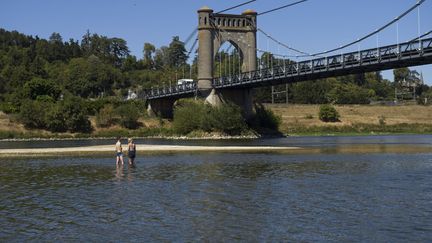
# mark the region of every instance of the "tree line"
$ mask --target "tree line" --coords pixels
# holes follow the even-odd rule
[[[154,86],[166,84],[175,79],[177,73],[192,68],[186,62],[186,51],[184,45],[176,35],[168,45],[157,48],[152,43],[143,43],[143,58],[132,56],[125,40],[117,37],[112,38],[87,31],[80,41],[72,39],[65,42],[59,33],[54,33],[47,39],[22,34],[16,31],[8,31],[0,28],[0,110],[7,113],[18,114],[20,121],[30,128],[39,128],[55,131],[87,132],[91,130],[88,120],[88,115],[97,115],[100,109],[108,104],[123,111],[137,111],[129,105],[122,106],[121,102],[126,95],[129,89],[137,91]],[[133,127],[134,122],[120,122],[126,126]]]
[[[70,39],[65,41],[59,33],[54,33],[47,39],[22,34],[16,31],[9,31],[0,28],[0,107],[3,112],[19,114],[25,126],[58,131],[89,131],[88,115],[97,115],[107,104],[113,109],[120,107],[122,98],[126,96],[129,89],[138,91],[157,86],[167,85],[171,82],[186,76],[196,79],[197,57],[191,64],[187,63],[187,54],[184,43],[176,35],[167,46],[157,47],[150,43],[143,43],[142,59],[132,55],[124,39],[116,37],[109,37],[86,31],[80,40]],[[414,70],[403,68],[394,71],[395,77],[393,82],[382,78],[379,72],[361,74],[293,84],[289,85],[289,101],[296,103],[306,103],[365,104],[372,101],[393,100],[395,91],[409,87],[408,83],[417,83],[415,94],[419,98],[430,97],[428,102],[432,101],[432,90],[426,85],[419,83],[420,75]],[[231,53],[222,52],[217,54],[214,64],[215,76],[241,72],[240,54],[234,49]],[[264,68],[290,61],[278,59],[268,52],[258,58],[259,68]],[[256,89],[255,102],[269,102],[271,98],[271,88]],[[130,105],[119,109],[126,112],[132,109]],[[54,124],[47,124],[56,120],[61,122]],[[123,124],[135,124],[127,121]],[[108,119],[105,123],[110,123]]]

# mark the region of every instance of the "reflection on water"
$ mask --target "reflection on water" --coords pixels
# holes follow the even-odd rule
[[[284,155],[280,154],[215,154],[190,154],[151,156],[138,159],[136,166],[115,166],[114,158],[74,158],[11,160],[0,160],[0,241],[181,241],[276,241],[383,241],[387,242],[402,241],[427,242],[432,236],[432,154],[343,154]]]

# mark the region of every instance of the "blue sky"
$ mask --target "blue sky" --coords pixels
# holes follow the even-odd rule
[[[196,10],[206,5],[217,11],[245,2],[247,0],[232,0],[228,1],[214,0],[163,0],[155,1],[125,0],[121,1],[117,0],[2,0],[0,4],[0,27],[9,30],[15,30],[27,34],[47,38],[54,32],[59,32],[65,41],[71,38],[80,40],[86,31],[112,37],[119,37],[125,39],[133,55],[142,58],[143,43],[149,42],[158,47],[169,44],[173,36],[179,36],[184,41],[197,25],[197,15]],[[393,19],[414,4],[417,0],[310,0],[304,3],[266,15],[258,16],[258,26],[282,42],[301,50],[312,53],[331,49],[352,41],[378,28]],[[351,51],[380,45],[393,44],[397,42],[397,26],[393,25],[383,32],[365,41],[346,50]],[[409,15],[402,19],[398,25],[400,42],[415,38],[418,34],[418,11],[416,10]],[[294,0],[258,0],[253,3],[228,12],[238,14],[249,8],[261,12],[294,2]],[[427,0],[420,8],[420,32],[424,33],[432,29],[432,0]],[[258,35],[258,47],[272,52],[290,55],[294,53],[267,41],[263,35]],[[422,72],[427,83],[432,86],[432,65],[412,68]],[[393,80],[391,71],[385,71],[384,77]]]

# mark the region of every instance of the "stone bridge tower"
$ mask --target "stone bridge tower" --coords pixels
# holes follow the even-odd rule
[[[223,102],[230,101],[235,103],[241,107],[246,117],[252,115],[252,89],[248,88],[215,90],[212,86],[212,81],[214,77],[214,60],[217,53],[222,44],[226,42],[230,42],[239,51],[242,62],[241,68],[243,72],[255,71],[257,66],[256,48],[257,44],[256,39],[257,13],[251,10],[247,10],[240,15],[222,14],[214,14],[212,9],[203,6],[198,12],[199,21],[198,30],[198,41],[199,45],[198,54],[198,89],[200,96],[205,97],[210,104],[217,106]]]

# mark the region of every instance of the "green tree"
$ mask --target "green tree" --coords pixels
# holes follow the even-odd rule
[[[154,67],[154,63],[153,56],[155,52],[156,51],[155,46],[150,43],[146,43],[144,44],[143,53],[143,58],[144,66],[146,69],[150,69]]]
[[[84,58],[77,58],[71,60],[64,74],[64,80],[66,89],[75,95],[86,98],[89,97],[97,97],[104,93],[111,93],[113,86],[120,87],[128,85],[124,83],[122,75],[119,70],[109,65],[105,64],[96,56],[92,55],[86,59]]]
[[[178,104],[174,108],[174,112],[173,125],[174,131],[180,134],[187,134],[193,131],[198,130],[202,130],[211,131],[211,125],[204,120],[204,116],[206,118],[210,111],[210,107],[201,100],[196,101],[191,99],[178,100]]]
[[[45,120],[45,128],[52,132],[66,132],[68,129],[66,121],[66,118],[62,108],[59,104],[55,104],[57,105],[52,105],[51,108],[46,111]]]
[[[65,119],[68,130],[72,132],[83,132],[87,133],[92,131],[91,124],[85,112],[85,108],[81,99],[77,97],[69,97],[60,103],[61,106],[60,111],[63,115]]]
[[[183,42],[181,42],[178,36],[174,36],[168,48],[168,62],[168,66],[174,68],[178,68],[184,65],[185,65],[187,59],[186,50]]]
[[[108,127],[114,124],[115,122],[115,115],[116,113],[112,105],[110,104],[105,106],[97,113],[96,118],[96,125],[99,127]]]
[[[208,118],[203,116],[203,122],[210,121],[209,128],[206,129],[225,133],[231,135],[236,135],[241,134],[241,132],[245,130],[247,126],[243,117],[242,118],[242,113],[240,107],[232,103],[226,103],[228,104],[223,104],[218,107],[210,107],[209,112]]]
[[[155,51],[154,61],[154,65],[155,69],[160,70],[164,69],[162,68],[169,65],[168,60],[169,60],[168,51],[168,47],[164,46],[161,47]]]
[[[139,63],[134,55],[129,55],[123,62],[122,67],[122,71],[128,72],[139,69]]]
[[[54,82],[53,81],[40,78],[34,78],[30,81],[25,83],[24,87],[23,88],[25,96],[33,100],[37,99],[40,96],[48,96],[55,100],[57,100],[61,94],[61,90],[59,86]]]
[[[131,129],[135,129],[139,127],[138,118],[139,120],[140,114],[141,116],[140,111],[137,106],[132,103],[128,103],[122,105],[117,108],[117,112],[120,116],[120,123],[123,127]]]
[[[405,68],[401,68],[395,69],[393,70],[394,78],[394,82],[400,86],[401,86],[403,81],[408,79],[410,72],[409,68],[403,67]]]
[[[52,43],[62,43],[63,41],[61,35],[59,33],[53,32],[49,38],[49,42]]]
[[[121,66],[123,62],[129,55],[129,48],[127,47],[127,43],[124,39],[118,38],[111,38],[109,39],[110,45],[109,44],[110,52],[110,56],[112,60],[112,63],[117,67],[121,67]]]
[[[273,54],[268,52],[264,52],[261,56],[258,61],[259,61],[259,65],[260,65],[262,69],[269,68],[270,68],[277,65],[277,61]]]
[[[332,90],[334,86],[338,81],[334,78],[330,78],[328,79],[302,82],[293,84],[290,88],[290,100],[295,103],[310,104],[323,104],[328,103],[328,93]]]
[[[369,104],[370,102],[369,98],[370,100],[369,90],[367,89],[362,88],[358,86],[353,83],[341,83],[336,85],[335,85],[333,89],[328,92],[327,96],[329,101],[336,104]]]
[[[23,123],[25,127],[30,128],[45,128],[46,124],[45,125],[46,118],[45,120],[46,113],[49,108],[49,104],[43,102],[30,100],[24,100],[20,108],[19,120]]]

